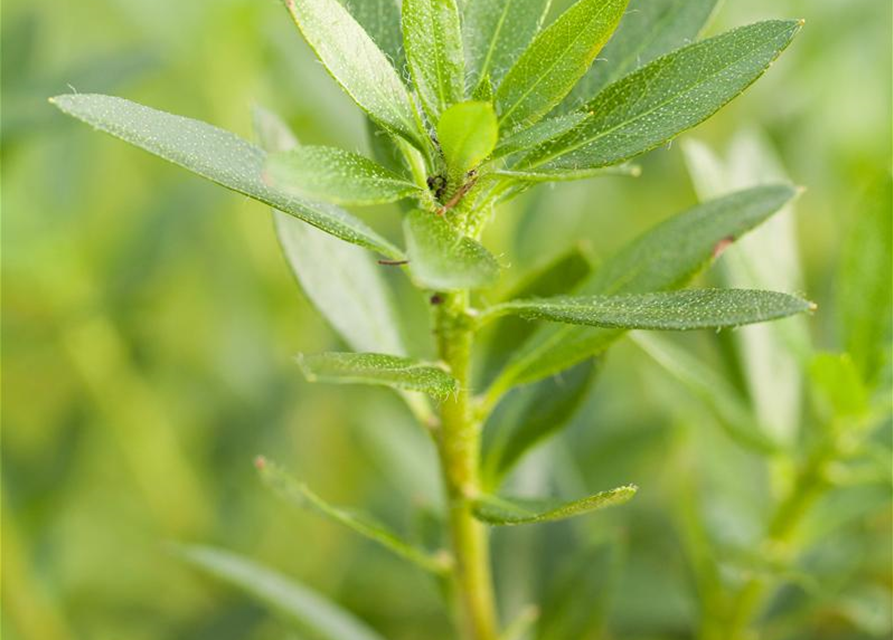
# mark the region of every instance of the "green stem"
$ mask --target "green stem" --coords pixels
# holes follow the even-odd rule
[[[481,491],[479,472],[480,438],[480,426],[474,414],[470,384],[470,370],[474,325],[468,314],[468,292],[443,295],[436,311],[436,322],[439,353],[459,383],[459,391],[441,406],[441,424],[437,439],[448,502],[450,532],[455,563],[455,579],[462,612],[462,626],[467,640],[496,640],[498,633],[486,527],[473,517],[470,500]]]
[[[827,487],[825,468],[839,456],[837,444],[833,438],[814,450],[798,473],[791,491],[778,507],[770,523],[763,546],[770,553],[782,553],[784,558],[792,557],[791,542],[801,521],[817,498],[821,496]],[[744,584],[733,599],[725,637],[729,640],[743,640],[750,637],[749,629],[777,582],[766,576],[753,576]]]

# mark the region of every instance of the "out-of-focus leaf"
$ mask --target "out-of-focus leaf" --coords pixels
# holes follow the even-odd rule
[[[267,606],[302,632],[307,632],[322,640],[384,640],[381,636],[352,614],[327,598],[295,580],[273,571],[237,554],[207,546],[181,545],[176,548],[184,559],[208,574],[238,588]]]
[[[317,146],[300,146],[289,151],[269,155],[266,166],[266,176],[274,188],[306,197],[317,198],[338,204],[367,205],[389,203],[421,193],[421,188],[363,156],[337,148]]]
[[[452,106],[444,112],[437,126],[438,140],[446,160],[450,176],[459,180],[471,169],[475,167],[490,155],[496,145],[498,134],[497,120],[491,104],[484,102],[465,102]]]
[[[494,157],[501,157],[538,146],[571,130],[586,118],[587,114],[580,112],[576,112],[543,120],[530,127],[520,130],[501,139],[494,152]]]
[[[539,30],[552,0],[468,0],[463,22],[466,52],[466,62],[469,78],[469,86],[476,87],[487,77],[497,86],[520,52],[524,51]]]
[[[800,21],[766,21],[733,30],[722,35],[685,47],[658,59],[609,86],[584,107],[591,115],[574,129],[533,151],[518,165],[519,169],[529,168],[578,170],[596,168],[618,164],[657,147],[708,118],[742,92],[766,71],[771,64],[791,42],[802,25]]]
[[[318,311],[354,351],[404,355],[405,349],[399,331],[399,317],[394,308],[392,297],[380,272],[381,268],[366,251],[337,239],[288,215],[275,211],[274,216],[277,233],[287,261],[305,294]],[[261,145],[269,151],[286,151],[295,147],[298,142],[283,122],[270,112],[256,107],[254,111],[254,126]]]
[[[869,412],[869,394],[863,382],[859,371],[849,354],[840,354],[822,353],[815,356],[809,366],[809,373],[812,380],[814,389],[819,395],[821,401],[826,402],[834,418],[854,418],[863,417]]]
[[[601,266],[578,291],[582,294],[603,295],[667,290],[681,286],[710,263],[717,249],[725,246],[768,218],[796,195],[796,189],[786,185],[772,185],[747,190],[699,205],[670,219],[647,232]],[[515,385],[535,381],[553,374],[602,351],[622,334],[615,330],[568,327],[545,327],[537,332],[520,348],[492,387],[490,393],[497,396]]]
[[[633,332],[631,336],[634,342],[659,365],[677,379],[697,397],[703,401],[717,417],[720,425],[729,436],[740,444],[759,453],[774,453],[780,450],[779,444],[770,438],[761,428],[758,420],[748,405],[735,388],[728,384],[721,373],[712,369],[709,365],[687,351],[677,346],[670,341],[652,333]]]
[[[566,502],[557,499],[515,498],[484,496],[473,500],[473,513],[478,520],[494,526],[502,526],[537,523],[561,520],[609,507],[623,504],[629,501],[637,491],[637,487],[630,485],[598,493],[576,501]]]
[[[116,137],[135,145],[221,185],[270,205],[341,239],[368,248],[397,259],[402,258],[402,252],[363,223],[346,212],[333,206],[311,202],[273,188],[264,183],[262,176],[266,155],[263,150],[228,132],[204,123],[149,108],[120,98],[87,94],[57,96],[52,102],[64,112]]]
[[[727,342],[734,350],[726,352],[732,360],[733,371],[740,368],[759,425],[776,441],[790,445],[795,444],[801,419],[802,378],[803,366],[811,351],[809,328],[805,318],[792,318],[778,323],[747,327],[735,332]],[[790,204],[754,233],[723,252],[716,274],[724,286],[792,291],[803,290],[803,281],[800,271],[794,206]],[[685,140],[683,146],[685,160],[700,200],[708,200],[744,188],[786,179],[786,174],[769,142],[756,132],[746,130],[736,135],[725,163],[704,145],[692,140]]]
[[[439,399],[445,398],[456,391],[457,383],[443,368],[409,358],[373,353],[322,353],[324,354],[299,355],[297,359],[301,369],[308,381],[315,382],[380,385],[408,391],[418,391]]]
[[[579,364],[560,374],[514,391],[500,405],[485,426],[483,452],[483,474],[485,487],[495,489],[508,472],[535,446],[563,429],[573,417],[585,398],[599,369],[595,361],[590,360]]]
[[[515,62],[497,88],[496,99],[500,128],[509,131],[519,126],[532,125],[559,103],[586,72],[602,47],[611,36],[624,12],[629,0],[579,0],[537,36]]]
[[[534,636],[535,640],[567,640],[571,638],[589,638],[594,636],[607,615],[609,603],[622,571],[622,542],[614,535],[608,540],[594,545],[571,556],[560,574],[547,585],[542,606],[542,611]]]
[[[565,103],[569,107],[575,107],[592,99],[606,86],[660,56],[696,40],[722,0],[649,0],[635,4],[635,10],[626,13],[614,35],[599,55],[599,59],[574,88]]]
[[[893,334],[893,280],[890,276],[890,266],[893,261],[893,224],[891,214],[893,207],[893,178],[888,174],[873,186],[860,205],[842,257],[838,280],[839,310],[845,345],[863,377],[870,384],[875,384],[882,369],[890,366],[890,341]]]
[[[379,544],[401,557],[432,573],[441,574],[446,570],[447,566],[442,559],[437,558],[405,541],[382,524],[364,514],[331,505],[312,491],[303,483],[298,481],[278,465],[264,458],[257,458],[256,465],[265,484],[286,501],[298,507],[313,510],[345,526],[362,536]]]
[[[477,242],[460,234],[443,217],[430,212],[416,210],[407,215],[404,224],[410,271],[415,282],[421,287],[436,291],[446,291],[483,288],[494,284],[499,274],[499,266],[494,256]]]
[[[366,32],[378,46],[390,59],[394,68],[399,70],[404,68],[404,56],[402,38],[400,26],[400,7],[397,0],[342,0],[342,2]]]
[[[360,107],[382,126],[423,148],[428,144],[427,138],[422,130],[412,100],[401,79],[385,55],[351,14],[336,0],[284,0],[303,36],[332,76]]]
[[[778,292],[730,289],[699,289],[671,292],[662,292],[605,296],[562,296],[550,298],[511,301],[493,306],[485,312],[485,316],[512,314],[531,320],[542,320],[572,324],[609,328],[656,330],[688,330],[733,327],[772,320],[811,310],[814,305],[798,297]]]
[[[446,109],[452,105],[461,102],[465,96],[465,69],[459,10],[455,0],[403,0],[402,17],[403,38],[408,64],[418,95],[431,123],[437,123]]]

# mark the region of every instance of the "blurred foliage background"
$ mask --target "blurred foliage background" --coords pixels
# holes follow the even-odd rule
[[[45,103],[48,96],[71,91],[112,93],[250,136],[250,105],[263,104],[286,116],[303,141],[367,150],[361,114],[327,77],[276,0],[83,0],[77,3],[5,0],[2,10],[3,403],[2,634],[8,640],[268,639],[289,637],[285,627],[242,594],[197,574],[168,551],[170,541],[209,542],[255,558],[337,599],[392,639],[448,638],[451,632],[436,589],[412,568],[335,525],[281,505],[260,486],[250,462],[256,453],[270,454],[335,502],[364,505],[387,521],[410,531],[439,494],[432,453],[397,400],[383,390],[310,386],[299,377],[292,354],[337,349],[337,339],[301,296],[280,253],[268,210],[65,118]],[[627,341],[612,352],[597,384],[565,434],[517,473],[517,486],[557,488],[572,495],[634,481],[642,490],[630,506],[569,523],[500,532],[495,537],[504,611],[543,596],[557,602],[574,593],[573,631],[553,631],[555,638],[691,638],[703,601],[691,569],[701,549],[686,522],[696,518],[715,546],[755,550],[778,467],[732,443],[697,399]],[[781,244],[802,277],[801,291],[820,304],[807,329],[817,349],[840,350],[838,264],[865,190],[889,169],[891,158],[891,2],[884,0],[728,0],[711,32],[769,17],[804,17],[807,25],[792,48],[751,91],[684,139],[697,139],[722,155],[735,140],[759,138],[791,180],[807,188],[790,215],[797,246]],[[890,424],[871,443],[885,470],[875,480],[830,492],[807,517],[802,571],[772,606],[793,610],[766,638],[891,638]],[[610,178],[541,189],[502,209],[487,239],[511,265],[509,281],[579,239],[604,256],[657,221],[697,201],[679,143],[646,157],[641,179]],[[768,386],[790,417],[780,427],[796,438],[811,429],[813,412],[797,381],[807,374],[793,370],[794,380]],[[726,369],[731,384],[746,388],[729,361],[728,335],[687,336],[674,342]],[[394,271],[412,335],[423,350],[429,339],[424,308]],[[361,213],[396,238],[400,219],[396,209],[382,208]],[[756,557],[738,557],[721,571],[754,570]],[[752,154],[758,176],[768,158],[765,151]],[[780,248],[766,242],[767,260]]]

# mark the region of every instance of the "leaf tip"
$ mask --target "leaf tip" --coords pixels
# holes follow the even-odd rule
[[[253,463],[255,467],[258,471],[264,471],[267,467],[268,462],[266,458],[262,455],[257,455],[254,459]]]

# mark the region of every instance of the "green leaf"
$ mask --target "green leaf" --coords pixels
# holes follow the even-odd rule
[[[318,146],[302,146],[287,152],[273,154],[268,158],[266,169],[268,180],[274,188],[307,197],[318,198],[338,204],[367,205],[387,203],[423,193],[418,186],[361,155],[335,148]]]
[[[761,454],[778,453],[781,449],[780,444],[771,438],[740,393],[726,381],[723,375],[685,349],[675,345],[671,341],[653,333],[632,332],[631,338],[656,363],[678,380],[710,409],[727,435],[739,444]]]
[[[494,152],[494,157],[501,157],[538,146],[563,134],[572,129],[588,117],[586,113],[573,113],[562,116],[554,117],[539,122],[531,127],[520,130],[501,139]]]
[[[853,359],[847,354],[820,353],[813,358],[809,365],[809,372],[813,385],[813,391],[819,400],[827,405],[826,412],[831,414],[831,418],[862,418],[867,416],[870,410],[869,395]]]
[[[279,211],[274,211],[276,231],[285,256],[304,293],[317,310],[354,351],[403,355],[405,350],[399,329],[399,317],[394,307],[392,297],[382,276],[380,267],[367,251],[346,243]],[[295,147],[298,143],[284,123],[270,112],[255,107],[254,114],[254,126],[262,146],[271,151],[286,151]]]
[[[300,508],[313,510],[345,526],[362,536],[379,544],[401,557],[432,573],[441,574],[449,568],[442,558],[438,558],[406,542],[379,522],[364,514],[330,505],[307,487],[304,483],[297,481],[280,466],[262,457],[256,460],[256,465],[265,484],[284,500]]]
[[[323,353],[310,355],[300,354],[297,359],[303,373],[309,382],[316,382],[381,385],[408,391],[418,391],[439,399],[444,399],[456,391],[457,385],[455,380],[450,374],[440,367],[407,358],[382,354],[366,353]]]
[[[551,298],[511,301],[490,307],[483,316],[514,314],[530,320],[539,320],[607,328],[686,331],[685,330],[726,328],[763,322],[813,310],[815,306],[801,298],[780,292],[734,289],[700,289],[671,292],[661,292],[604,296],[562,296]]]
[[[459,11],[455,0],[403,0],[403,37],[409,69],[423,107],[431,123],[437,123],[442,113],[449,107],[465,99],[465,69]]]
[[[878,374],[890,365],[890,342],[893,329],[891,322],[893,315],[893,281],[890,276],[890,266],[893,261],[893,224],[890,219],[893,208],[893,181],[889,173],[871,187],[862,200],[845,245],[839,269],[838,282],[840,320],[846,348],[867,384],[874,385],[878,380]]]
[[[293,579],[284,576],[239,555],[211,547],[179,544],[176,548],[181,557],[208,574],[222,581],[233,585],[267,606],[301,631],[309,633],[322,640],[385,640],[351,613],[330,600]]]
[[[719,4],[721,0],[650,0],[635,4],[635,10],[627,12],[614,35],[599,55],[599,59],[574,88],[565,103],[568,108],[587,102],[597,95],[604,87],[664,54],[696,41]]]
[[[468,0],[463,20],[465,36],[466,64],[470,78],[469,86],[476,87],[488,76],[493,83],[498,85],[520,52],[524,51],[539,30],[551,4],[551,0]]]
[[[398,70],[403,69],[405,63],[400,25],[400,7],[397,0],[341,0],[343,4],[391,62],[393,67]]]
[[[349,12],[336,0],[284,0],[303,36],[332,76],[365,112],[385,128],[424,149],[429,142],[422,129],[412,100],[401,79],[382,51]]]
[[[535,446],[562,430],[570,422],[585,399],[600,368],[596,362],[590,360],[577,365],[558,375],[515,390],[505,398],[485,425],[483,449],[483,476],[486,488],[495,488],[506,475]]]
[[[640,177],[642,168],[637,165],[625,164],[616,166],[593,169],[581,170],[518,171],[512,170],[495,170],[493,174],[507,178],[511,178],[520,183],[528,183],[563,182],[581,180],[602,177],[622,176],[631,177]]]
[[[710,263],[716,252],[768,218],[793,198],[798,191],[787,185],[771,185],[746,190],[699,205],[674,217],[650,230],[602,265],[580,289],[578,293],[592,295],[608,295],[666,290],[680,287]],[[547,326],[537,331],[516,353],[512,360],[491,388],[490,394],[497,396],[512,386],[537,380],[551,375],[604,350],[623,333],[618,330]]]
[[[597,510],[626,503],[637,493],[637,487],[629,485],[595,494],[579,500],[568,502],[553,499],[511,498],[491,496],[484,496],[473,500],[473,513],[477,519],[490,525],[499,526],[540,523],[565,519]]]
[[[500,127],[507,131],[519,126],[532,125],[559,103],[586,72],[602,47],[614,32],[629,0],[578,0],[575,4],[538,35],[512,66],[497,89],[496,98]]]
[[[765,72],[771,64],[791,42],[802,25],[800,21],[768,21],[740,28],[686,47],[660,58],[611,85],[584,107],[590,116],[573,130],[533,151],[517,168],[571,169],[575,170],[597,168],[623,162],[661,145],[708,118],[742,92]]]
[[[79,94],[58,96],[51,101],[63,111],[103,131],[137,146],[225,187],[263,202],[341,239],[373,250],[395,259],[402,258],[402,252],[363,223],[346,212],[333,206],[311,202],[273,188],[264,183],[262,176],[266,155],[263,150],[226,131],[201,122],[159,111],[120,98],[98,95]]]
[[[436,291],[450,291],[483,288],[494,284],[499,275],[499,265],[494,257],[479,243],[462,235],[447,222],[443,216],[416,209],[405,218],[404,225],[410,269],[413,278],[420,287]]]
[[[496,145],[498,134],[498,127],[495,113],[491,104],[484,102],[465,102],[452,106],[444,112],[437,126],[438,140],[444,155],[450,175],[461,180],[467,172],[477,166],[490,155]]]

